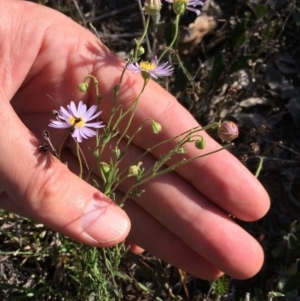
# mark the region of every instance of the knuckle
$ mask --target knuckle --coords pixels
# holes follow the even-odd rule
[[[53,164],[49,168],[38,171],[31,179],[27,187],[25,195],[24,194],[25,201],[35,212],[39,212],[39,214],[46,214],[52,210],[54,202],[56,203],[64,197],[68,188],[70,179],[69,175],[70,171],[62,164]]]

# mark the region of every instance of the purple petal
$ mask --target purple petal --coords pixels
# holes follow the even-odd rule
[[[148,71],[148,72],[152,78],[153,77],[154,79],[158,79],[157,75],[154,73],[157,73],[153,70],[154,71]]]
[[[137,63],[133,64],[129,64],[127,67],[128,70],[135,71],[135,73],[141,72],[141,68],[140,67]]]
[[[187,4],[188,6],[192,5],[193,6],[201,5],[205,4],[201,1],[197,0],[189,0]]]
[[[67,106],[69,112],[71,116],[76,116],[77,118],[77,109],[75,104],[72,100],[70,104],[70,105]]]
[[[58,128],[67,128],[71,127],[71,125],[65,122],[54,120],[50,120],[50,124],[48,125],[49,127]]]
[[[151,63],[153,63],[156,67],[158,64],[158,59],[156,55],[155,55],[151,61]]]
[[[80,101],[78,105],[77,113],[76,117],[77,117],[81,116],[80,117],[84,116],[87,111],[87,107],[85,103],[84,105],[82,101]]]
[[[197,15],[198,17],[201,13],[201,11],[197,9],[192,8],[188,6],[185,8],[190,11],[195,12]]]
[[[93,117],[93,115],[97,109],[97,106],[95,105],[91,106],[90,108],[84,115],[85,120],[87,121],[95,118],[101,114],[101,111],[96,113]]]
[[[65,108],[61,107],[60,110],[60,114],[63,119],[67,119],[66,118],[68,119],[72,117],[72,116],[69,111],[68,112]]]
[[[88,127],[101,128],[106,126],[102,123],[104,122],[97,122],[93,123],[87,123],[83,126],[86,127]]]
[[[71,136],[75,139],[76,139],[78,143],[81,143],[82,141],[82,136],[81,136],[79,131],[75,131],[75,129]]]
[[[97,133],[97,132],[91,129],[87,128],[82,128],[81,130],[81,134],[82,134],[88,137],[92,137],[96,135]]]

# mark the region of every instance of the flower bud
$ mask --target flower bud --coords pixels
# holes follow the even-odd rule
[[[102,168],[104,172],[104,173],[108,173],[109,172],[111,168],[110,165],[105,162],[100,162]]]
[[[137,51],[137,55],[138,57],[144,54],[145,52],[145,50],[143,46],[139,46],[138,50]]]
[[[175,13],[175,14],[179,15],[184,14],[184,13],[186,9],[187,4],[187,0],[173,0],[173,9]]]
[[[130,166],[128,172],[129,176],[138,176],[140,171],[140,167],[142,164],[142,162],[140,162],[136,165],[134,165]]]
[[[111,151],[114,153],[114,154],[116,158],[116,159],[120,159],[122,154],[121,150],[116,147],[116,148]]]
[[[88,83],[84,82],[80,83],[78,85],[78,90],[81,92],[87,92],[88,88]]]
[[[218,134],[220,139],[224,142],[230,143],[230,142],[238,137],[239,134],[238,125],[231,121],[224,121],[220,126],[218,130]]]
[[[158,123],[154,121],[152,121],[152,123],[151,127],[152,131],[154,134],[159,134],[157,133],[161,132],[162,128],[161,124]]]
[[[145,3],[145,13],[149,15],[149,16],[153,16],[160,12],[162,5],[161,0],[146,0]]]
[[[176,151],[177,154],[186,154],[187,152],[185,148],[181,147],[182,148],[178,148]]]
[[[195,141],[195,147],[198,149],[204,149],[206,145],[206,141],[202,138],[204,137],[201,137]]]

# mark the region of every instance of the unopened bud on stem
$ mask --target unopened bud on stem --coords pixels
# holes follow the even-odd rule
[[[80,83],[78,85],[78,90],[81,92],[87,92],[88,88],[88,83],[84,82]]]
[[[162,5],[161,0],[146,0],[145,3],[145,13],[150,16],[153,16],[160,12]]]
[[[204,137],[202,137],[198,138],[195,142],[195,145],[197,149],[204,149],[206,145],[206,141],[202,138]]]
[[[151,128],[153,133],[155,134],[159,134],[157,133],[161,132],[162,128],[161,124],[158,123],[152,120]]]
[[[224,121],[220,126],[218,130],[218,134],[220,139],[224,142],[230,143],[233,140],[237,138],[239,134],[239,130],[237,124],[231,121]]]
[[[142,162],[140,162],[136,165],[133,165],[129,167],[129,171],[128,172],[129,176],[138,176],[140,171],[140,167],[142,164]]]

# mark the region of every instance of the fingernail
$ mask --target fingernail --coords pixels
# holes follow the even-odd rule
[[[129,232],[129,221],[125,213],[118,207],[108,202],[100,200],[93,200],[86,209],[81,224],[84,231],[91,238],[102,244],[106,244],[113,241],[118,240],[119,236],[124,236],[124,232]]]

